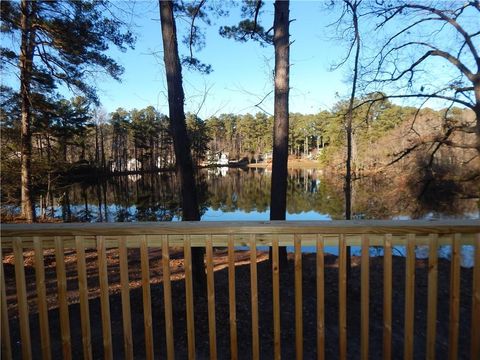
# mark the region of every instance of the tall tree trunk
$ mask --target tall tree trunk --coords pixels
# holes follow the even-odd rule
[[[102,167],[103,171],[106,171],[106,163],[105,148],[105,144],[104,137],[103,128],[101,125],[100,129],[100,133],[101,151],[101,159]]]
[[[275,71],[274,98],[274,118],[273,149],[271,191],[270,210],[270,220],[285,220],[286,212],[286,200],[288,171],[287,168],[288,154],[289,102],[289,1],[283,1],[277,0],[274,5],[275,9],[274,22]],[[281,268],[285,269],[287,262],[287,255],[285,247],[280,247],[280,260]]]
[[[475,111],[476,121],[475,127],[476,141],[476,149],[479,154],[480,152],[480,72],[478,73],[477,74],[477,79],[474,83],[475,104],[474,113]]]
[[[351,94],[349,102],[349,106],[346,118],[346,134],[347,146],[346,163],[345,184],[344,188],[345,196],[345,220],[351,220],[352,212],[352,147],[353,141],[352,137],[353,129],[353,109],[356,92],[356,88],[357,84],[359,67],[360,45],[360,37],[358,23],[358,18],[357,9],[358,5],[357,1],[344,0],[347,7],[349,7],[352,13],[353,21],[355,50],[354,69]],[[347,247],[347,275],[350,279],[351,269],[351,251],[350,247]]]
[[[187,133],[186,122],[184,108],[184,94],[182,80],[181,66],[179,58],[177,41],[176,28],[173,10],[173,2],[159,0],[161,27],[163,41],[164,57],[167,81],[168,94],[170,127],[172,132],[176,162],[176,169],[181,184],[182,204],[182,221],[199,221],[200,217],[190,144]],[[192,256],[194,280],[197,294],[201,295],[205,293],[206,283],[204,264],[204,249],[200,247],[194,247],[192,250]]]
[[[29,222],[35,222],[34,204],[32,196],[31,167],[32,145],[31,123],[32,119],[31,112],[31,79],[33,68],[34,40],[34,30],[32,27],[32,20],[35,15],[35,2],[22,0],[21,5],[21,43],[20,66],[21,121],[21,198],[22,216]]]
[[[99,137],[98,132],[99,132],[97,123],[96,125],[95,123],[95,156],[94,158],[95,166],[98,166],[99,162]]]

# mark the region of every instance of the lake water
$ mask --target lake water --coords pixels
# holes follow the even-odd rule
[[[113,176],[105,179],[91,178],[79,182],[59,184],[50,183],[50,191],[42,190],[36,195],[36,211],[38,216],[52,216],[68,222],[100,222],[177,221],[181,219],[181,200],[179,196],[180,191],[176,175],[172,172],[163,172],[137,175]],[[199,173],[197,181],[200,206],[203,221],[255,220],[269,220],[269,210],[271,172],[263,169],[215,168],[217,169],[202,169]],[[450,195],[444,191],[440,195],[430,194],[426,199],[417,199],[413,189],[391,189],[388,180],[368,179],[354,182],[353,201],[353,219],[419,219],[442,218],[479,218],[478,202],[456,193]],[[314,169],[289,170],[287,197],[287,220],[328,220],[343,219],[343,183],[341,177],[323,176],[320,170]],[[19,209],[18,204],[12,204],[2,201],[2,212],[16,213]]]

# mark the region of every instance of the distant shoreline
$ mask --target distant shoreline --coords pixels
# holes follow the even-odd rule
[[[293,159],[295,160],[288,160],[288,165],[286,166],[290,169],[319,169],[323,168],[318,160]],[[272,163],[270,162],[261,162],[257,163],[251,163],[247,165],[248,167],[255,168],[266,168],[271,169],[272,167]]]

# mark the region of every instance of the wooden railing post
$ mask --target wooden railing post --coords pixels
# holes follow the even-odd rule
[[[97,244],[98,268],[99,277],[100,291],[101,319],[102,317],[102,331],[104,354],[104,359],[113,359],[112,339],[109,294],[108,275],[106,253],[105,236],[96,236]]]
[[[407,234],[406,257],[405,287],[405,304],[404,327],[404,359],[409,360],[413,358],[414,334],[414,307],[415,285],[415,234]]]
[[[231,360],[238,359],[238,351],[237,328],[236,305],[236,298],[235,275],[235,255],[234,242],[233,235],[230,234],[228,238],[228,274],[229,294],[230,332],[230,338]]]
[[[39,237],[33,237],[34,248],[35,266],[36,286],[38,305],[38,311],[40,327],[42,358],[46,360],[51,359],[51,351],[49,327],[47,299],[46,294],[45,281],[44,260],[42,243]]]
[[[152,314],[151,300],[150,279],[150,271],[148,249],[148,241],[147,236],[144,235],[141,240],[140,247],[141,259],[142,289],[144,321],[145,339],[146,358],[149,360],[153,360],[154,356],[154,342],[153,337]]]
[[[213,252],[212,235],[208,235],[206,242],[206,251],[207,273],[207,288],[208,310],[209,334],[210,356],[211,360],[217,360],[216,330],[215,302],[214,270],[213,259]]]
[[[119,252],[120,274],[121,297],[122,307],[122,318],[123,334],[124,344],[125,358],[133,360],[134,356],[133,349],[133,341],[131,317],[130,294],[129,274],[128,263],[127,237],[123,236],[119,239]]]
[[[341,233],[339,243],[339,259],[338,263],[339,273],[339,285],[338,283],[339,289],[339,359],[347,359],[347,251],[345,235]]]
[[[436,333],[437,312],[438,280],[438,236],[432,233],[429,237],[429,256],[428,279],[428,297],[427,304],[428,302],[427,317],[427,352],[426,359],[435,359]]]
[[[187,331],[188,353],[188,357],[190,360],[195,359],[195,335],[194,312],[193,286],[192,269],[191,239],[190,235],[186,235],[184,243],[184,257],[185,265],[184,263],[185,275],[185,292],[186,300],[185,298],[187,321]]]
[[[295,332],[296,354],[296,359],[303,359],[303,310],[302,287],[302,263],[301,240],[301,236],[295,233],[294,238],[294,249],[295,263],[294,267],[295,271]]]
[[[172,296],[170,274],[170,267],[169,244],[168,235],[162,235],[162,258],[163,280],[164,292],[165,322],[166,332],[167,354],[167,360],[174,360],[175,357],[174,352],[173,320],[172,301]]]
[[[0,259],[2,259],[2,263],[0,265],[0,269],[1,303],[1,314],[0,312],[1,320],[1,354],[8,360],[12,359],[12,354],[10,332],[9,319],[8,315],[5,282],[4,274],[3,257],[2,252],[0,246]]]
[[[29,320],[29,313],[28,308],[26,287],[23,251],[22,238],[17,237],[14,242],[13,246],[15,261],[15,273],[17,292],[18,309],[19,313],[20,328],[22,351],[22,359],[31,359],[32,355]]]
[[[79,236],[75,237],[77,260],[78,282],[79,290],[80,310],[81,316],[81,325],[82,335],[83,353],[84,359],[92,359],[91,335],[90,324],[89,302],[88,297],[88,289],[85,254],[84,243],[83,238]]]
[[[368,360],[369,356],[369,256],[370,258],[369,249],[369,241],[368,236],[364,234],[362,237],[361,260],[361,359]]]
[[[476,234],[476,238],[474,244],[474,272],[473,276],[472,297],[471,331],[471,358],[472,360],[480,358],[480,233]]]
[[[251,289],[251,307],[252,315],[251,313],[252,321],[252,359],[257,360],[260,358],[259,339],[259,332],[258,325],[259,327],[258,312],[258,295],[257,272],[257,259],[256,238],[254,234],[250,234],[250,267]]]
[[[67,291],[67,284],[64,257],[64,245],[61,237],[56,236],[54,240],[55,244],[55,253],[56,267],[58,290],[58,301],[60,317],[60,322],[62,345],[63,358],[66,360],[72,358],[71,349],[71,344],[70,325],[68,304]]]
[[[383,279],[383,289],[384,287],[383,296],[383,347],[382,356],[384,360],[388,360],[392,358],[392,241],[392,234],[385,234],[384,240]]]
[[[450,309],[449,340],[449,360],[457,359],[458,355],[458,334],[459,328],[460,294],[460,246],[461,234],[455,234],[452,241],[451,254],[450,286]]]
[[[278,236],[274,234],[272,241],[272,277],[273,299],[273,316],[274,338],[274,360],[280,360],[281,356],[281,332],[280,303],[280,294],[279,271],[279,243]]]
[[[317,312],[317,359],[320,360],[325,360],[325,323],[324,282],[325,277],[324,274],[324,237],[317,234],[316,237],[316,285],[317,300],[316,304]]]

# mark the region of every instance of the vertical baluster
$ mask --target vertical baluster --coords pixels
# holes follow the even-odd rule
[[[186,296],[187,329],[188,351],[188,355],[189,359],[195,359],[195,339],[194,316],[193,287],[192,278],[192,269],[191,246],[191,240],[190,235],[186,235],[184,243],[185,276]]]
[[[316,279],[317,301],[317,360],[325,360],[325,315],[324,292],[324,237],[317,234],[316,237]]]
[[[301,236],[297,234],[294,235],[295,267],[295,330],[296,352],[296,359],[303,359],[303,313],[302,290],[302,264],[301,241]]]
[[[44,260],[42,243],[39,237],[34,237],[33,240],[34,248],[35,266],[36,286],[38,306],[38,311],[40,327],[41,341],[42,359],[51,359],[51,351],[49,327],[48,314],[48,310],[46,294],[45,281]]]
[[[228,242],[228,272],[229,294],[230,330],[230,337],[231,359],[238,359],[238,351],[237,328],[236,308],[235,277],[235,261],[234,242],[233,235],[229,235]]]
[[[259,324],[258,315],[258,294],[257,271],[257,262],[256,239],[255,234],[250,234],[250,266],[251,286],[251,290],[252,332],[252,359],[257,360],[260,358],[259,345],[259,333],[258,328]]]
[[[386,234],[384,240],[384,262],[383,285],[384,289],[383,296],[383,348],[382,355],[384,360],[389,360],[392,356],[392,242],[391,244],[392,234]]]
[[[122,236],[119,241],[119,251],[120,273],[121,292],[122,310],[122,319],[124,343],[125,359],[134,359],[133,348],[133,339],[132,334],[131,313],[130,298],[129,277],[127,243],[127,237]]]
[[[209,337],[210,353],[210,359],[214,360],[217,359],[216,331],[215,304],[215,298],[214,275],[213,256],[213,252],[212,235],[208,235],[206,242],[206,250],[207,272],[207,282],[208,304]]]
[[[457,359],[458,355],[458,338],[459,326],[460,304],[460,248],[461,234],[455,234],[453,238],[452,245],[451,267],[450,274],[450,311],[449,334],[449,359]]]
[[[1,303],[1,342],[2,346],[1,349],[1,353],[3,357],[8,360],[12,359],[11,341],[7,303],[5,283],[4,274],[3,260],[3,256],[0,247],[0,258],[2,261],[0,264],[0,269]]]
[[[63,359],[72,359],[71,348],[70,326],[68,305],[66,272],[64,258],[64,245],[61,237],[56,236],[54,239],[55,245],[55,251],[56,267],[58,290],[58,298],[60,318],[60,322],[62,345]]]
[[[346,255],[347,251],[346,244],[346,239],[344,234],[341,234],[339,244],[339,313],[339,359],[346,359],[347,355],[347,267],[347,260]]]
[[[474,250],[474,254],[475,258],[474,267],[472,293],[472,304],[471,327],[471,360],[480,359],[480,234],[476,234]]]
[[[169,242],[167,235],[162,235],[162,259],[163,277],[165,313],[166,340],[167,348],[167,356],[168,360],[175,360],[174,349],[173,322],[172,299],[170,272]]]
[[[77,257],[77,265],[79,288],[80,309],[83,351],[84,359],[92,359],[91,337],[88,293],[88,289],[84,243],[83,237],[79,236],[75,236],[75,240]]]
[[[151,295],[150,282],[150,272],[148,251],[148,247],[147,236],[143,235],[140,243],[141,263],[142,289],[144,320],[145,341],[146,359],[153,360],[154,356],[153,334],[152,321]]]
[[[279,360],[281,357],[281,329],[280,306],[280,295],[279,272],[279,244],[278,235],[274,234],[272,241],[272,271],[273,293],[273,314],[274,320],[274,359]]]
[[[415,234],[408,234],[407,237],[406,270],[405,289],[405,309],[404,342],[404,358],[405,360],[413,358],[414,331],[414,307],[415,285]]]
[[[362,235],[361,263],[361,359],[368,360],[369,356],[369,239],[367,235]]]
[[[25,359],[29,359],[32,357],[29,319],[29,312],[28,307],[26,286],[24,266],[24,262],[22,240],[21,238],[15,238],[13,242],[13,246],[15,262],[15,273],[17,293],[20,328],[22,351],[22,357]]]
[[[102,325],[104,355],[104,359],[113,359],[112,345],[111,324],[109,296],[108,274],[107,269],[106,248],[104,236],[96,236],[97,244],[98,264],[99,272],[100,294]]]
[[[435,347],[437,315],[438,275],[438,234],[429,234],[429,256],[428,279],[428,294],[427,325],[427,340],[426,359],[435,359]]]

